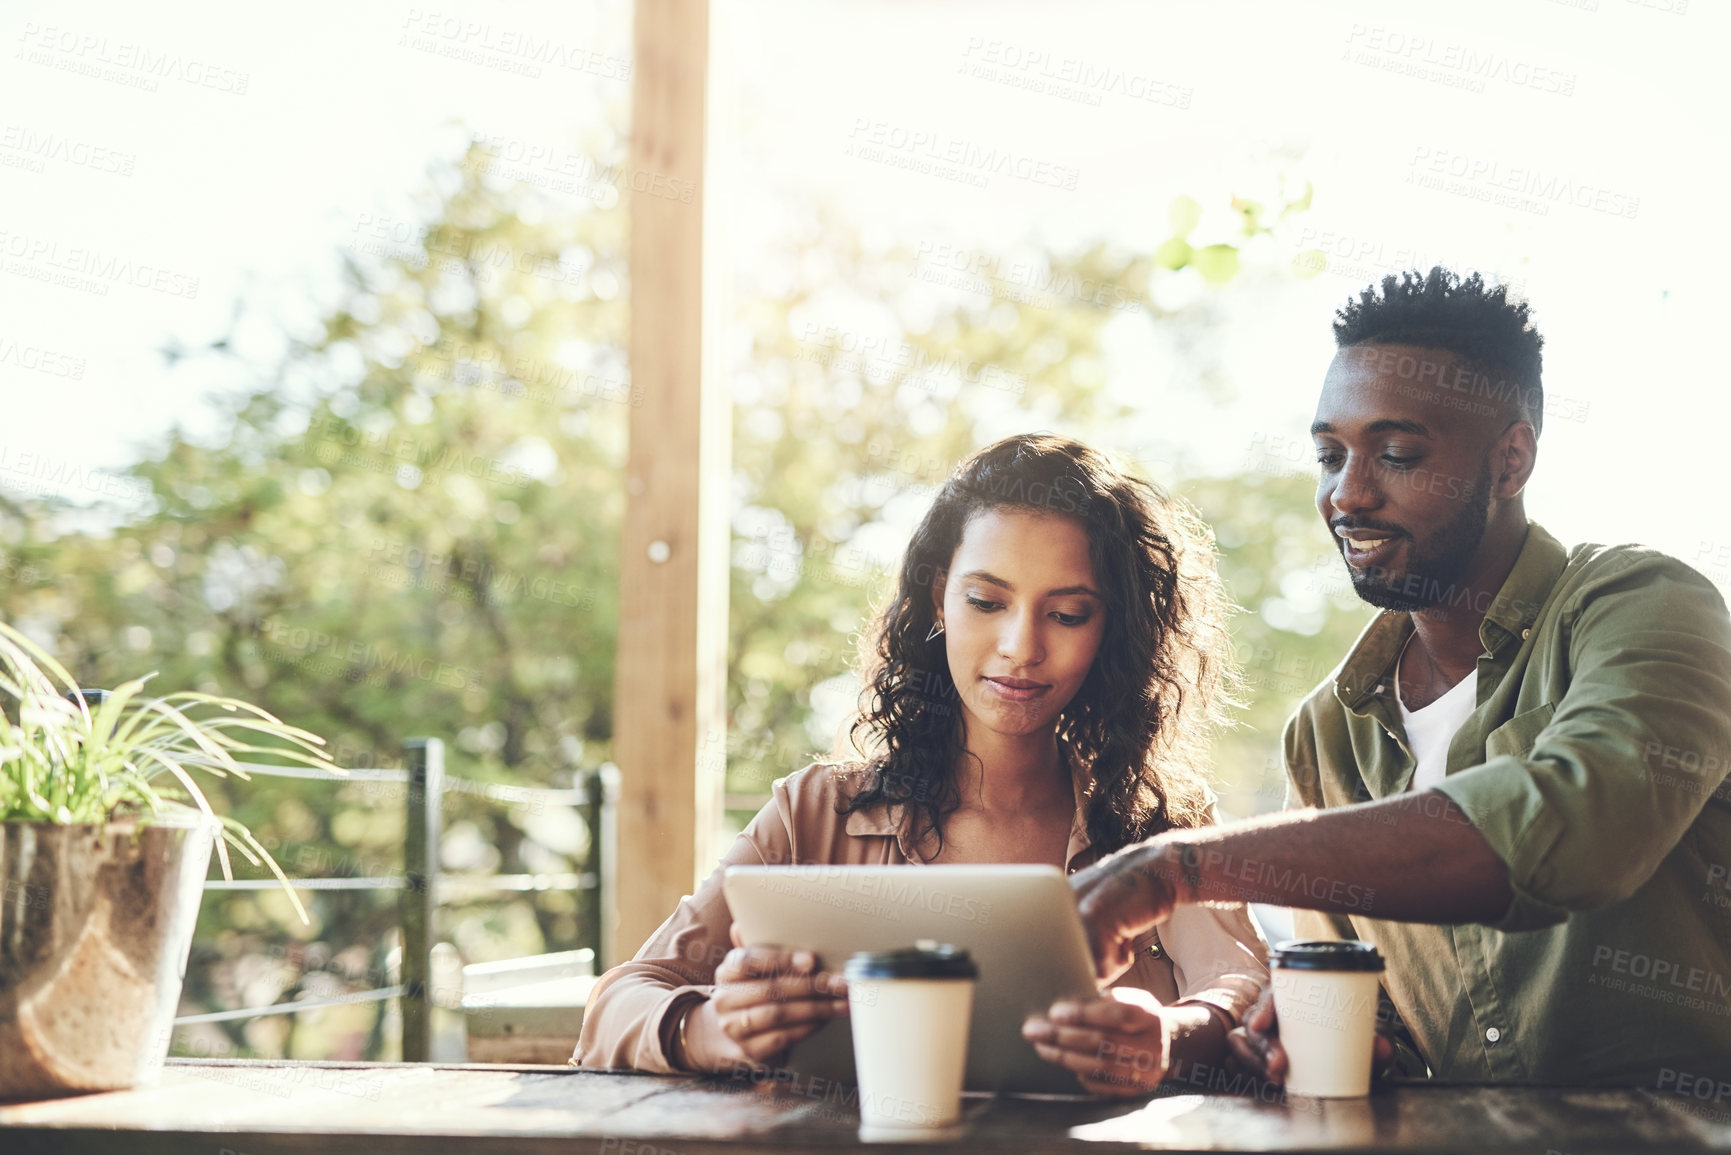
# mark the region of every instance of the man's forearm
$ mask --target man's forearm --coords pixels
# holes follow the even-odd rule
[[[1180,902],[1250,902],[1404,921],[1459,923],[1494,920],[1505,912],[1513,895],[1506,867],[1454,802],[1438,792],[1427,791],[1398,798],[1334,809],[1293,812],[1227,825],[1172,832],[1151,844],[1155,868],[1175,889]]]

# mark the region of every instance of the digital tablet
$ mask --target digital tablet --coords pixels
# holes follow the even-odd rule
[[[1066,876],[1050,865],[1002,864],[997,865],[728,867],[723,888],[733,920],[747,944],[812,950],[824,969],[840,973],[852,953],[908,947],[922,939],[966,947],[978,966],[966,1075],[966,1089],[1004,1093],[1081,1093],[1075,1074],[1042,1060],[1020,1033],[1025,1018],[1061,999],[1089,999],[1099,992],[1085,935]],[[848,1020],[842,1017],[793,1048],[787,1066],[802,1076],[853,1082],[852,1040]]]

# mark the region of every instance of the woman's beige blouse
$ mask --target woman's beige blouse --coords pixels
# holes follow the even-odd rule
[[[730,865],[918,865],[904,831],[885,806],[869,807],[845,816],[836,814],[838,803],[865,781],[861,766],[817,763],[774,783],[772,798],[735,841],[718,866],[647,941],[632,960],[608,971],[591,991],[574,1057],[579,1066],[670,1073],[667,1049],[674,1023],[686,1002],[711,995],[714,971],[731,947],[731,917],[722,890],[723,871]],[[1259,996],[1268,979],[1264,940],[1244,908],[1182,905],[1162,927],[1142,937],[1131,969],[1112,985],[1145,988],[1163,1003],[1192,1002],[1218,1008],[1235,1025]],[[1077,782],[1077,818],[1066,852],[1068,870],[1074,873],[1097,859],[1082,824],[1084,784]]]

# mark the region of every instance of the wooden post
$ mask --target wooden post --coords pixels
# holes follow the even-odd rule
[[[725,745],[724,692],[729,545],[730,396],[710,368],[711,334],[721,313],[714,263],[705,257],[705,215],[714,209],[705,181],[710,0],[637,0],[635,8],[635,71],[629,168],[631,320],[629,355],[634,394],[643,400],[631,410],[613,725],[614,759],[620,767],[618,922],[603,938],[625,957],[635,950],[714,863],[725,763],[713,753]]]
[[[437,879],[444,767],[443,742],[436,738],[415,738],[404,741],[410,771],[404,851],[406,885],[400,893],[402,937],[401,981],[402,1061],[423,1062],[430,1060],[432,1031],[430,959],[434,928],[435,892]]]

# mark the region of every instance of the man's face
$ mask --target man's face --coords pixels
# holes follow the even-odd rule
[[[1500,429],[1501,415],[1491,403],[1451,384],[1474,380],[1471,370],[1451,353],[1412,346],[1384,345],[1343,348],[1329,367],[1312,429],[1320,470],[1316,503],[1346,562],[1356,592],[1366,601],[1383,608],[1410,611],[1431,607],[1457,593],[1457,582],[1473,563],[1486,531],[1492,484],[1489,451]]]

